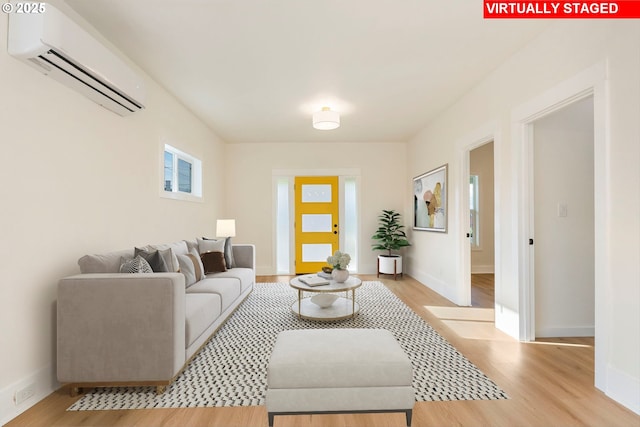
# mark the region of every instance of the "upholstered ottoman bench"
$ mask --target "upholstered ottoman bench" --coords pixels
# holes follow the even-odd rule
[[[415,400],[412,384],[412,365],[403,350],[390,332],[382,329],[308,329],[283,331],[278,336],[268,365],[266,403],[270,427],[272,427],[275,415],[326,414],[367,412],[405,412],[408,427],[411,423],[412,411]]]

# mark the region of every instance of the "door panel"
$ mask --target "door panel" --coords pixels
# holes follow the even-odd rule
[[[326,258],[338,249],[339,234],[338,214],[339,216],[338,177],[295,177],[295,246],[296,250],[295,265],[295,274],[312,273],[320,271],[322,266],[326,265]]]

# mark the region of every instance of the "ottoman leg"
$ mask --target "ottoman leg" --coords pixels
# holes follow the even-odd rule
[[[274,421],[274,414],[270,412],[268,412],[268,421],[269,427],[273,427]]]
[[[406,411],[406,415],[407,427],[411,427],[412,414],[412,410],[410,409]]]

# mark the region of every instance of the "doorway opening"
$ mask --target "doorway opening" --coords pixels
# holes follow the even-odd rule
[[[500,205],[501,195],[500,178],[502,171],[502,164],[500,160],[502,141],[501,133],[495,122],[489,122],[459,140],[458,145],[461,184],[460,198],[458,250],[460,257],[460,268],[458,273],[457,304],[463,306],[471,306],[484,310],[489,310],[495,327],[514,337],[507,325],[511,316],[511,311],[502,306],[501,298],[504,293],[501,264],[502,242],[500,238],[500,210],[495,208]]]
[[[532,179],[530,197],[530,235],[534,243],[531,247],[530,283],[533,291],[532,306],[532,337],[536,339],[545,338],[595,337],[595,225],[594,160],[594,107],[593,96],[587,96],[532,122],[529,142],[532,146],[530,169]]]
[[[494,179],[494,141],[490,141],[469,151],[469,232],[471,305],[474,307],[491,309],[495,308],[495,245],[494,208],[495,204]]]
[[[607,360],[610,349],[606,336],[607,300],[608,290],[606,286],[608,274],[607,225],[611,219],[606,197],[609,176],[607,165],[609,140],[607,114],[607,104],[606,63],[600,62],[514,109],[512,113],[513,137],[513,160],[517,166],[516,183],[519,190],[514,201],[514,210],[517,222],[517,240],[513,246],[513,262],[517,267],[514,278],[518,284],[518,314],[516,318],[518,329],[515,334],[521,341],[532,341],[536,339],[535,318],[535,259],[534,218],[531,211],[533,207],[533,172],[531,163],[533,146],[533,123],[539,119],[585,98],[592,98],[593,108],[593,165],[594,175],[592,199],[594,207],[594,241],[594,257],[593,261],[594,277],[594,344],[595,386],[604,391],[607,386]]]

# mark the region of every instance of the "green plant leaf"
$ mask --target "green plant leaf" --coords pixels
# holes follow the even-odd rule
[[[391,251],[399,249],[403,247],[410,246],[410,244],[406,238],[406,233],[403,231],[404,225],[400,223],[401,215],[393,210],[383,210],[379,217],[379,225],[375,233],[373,234],[372,239],[379,241],[372,245],[373,250],[387,250],[391,256]]]

